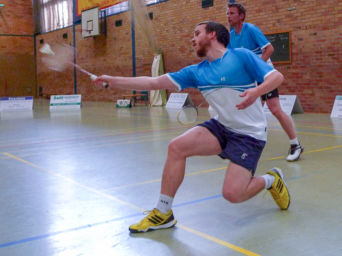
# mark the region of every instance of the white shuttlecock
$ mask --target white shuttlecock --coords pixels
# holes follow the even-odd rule
[[[39,50],[41,53],[49,55],[55,55],[54,51],[52,50],[49,44],[45,43]]]

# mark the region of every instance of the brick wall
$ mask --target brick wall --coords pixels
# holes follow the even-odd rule
[[[4,0],[0,2],[6,5],[0,10],[2,15],[0,18],[0,96],[30,96],[36,94],[36,78],[34,49],[33,30],[34,32],[33,17],[32,2],[24,0]]]
[[[279,89],[281,94],[297,94],[305,111],[310,112],[330,112],[336,95],[342,95],[342,39],[342,1],[338,0],[320,1],[265,0],[255,1],[241,1],[247,9],[247,16],[246,21],[256,24],[265,33],[288,30],[292,32],[292,64],[275,65],[277,69],[285,75],[286,81]],[[190,41],[195,23],[210,19],[226,24],[226,1],[216,0],[213,7],[202,9],[200,0],[169,0],[169,1],[148,7],[148,11],[153,13],[153,25],[155,37],[159,47],[163,51],[165,71],[170,72],[175,71],[185,66],[199,61],[192,50]],[[93,73],[128,76],[132,76],[132,63],[131,30],[129,12],[107,17],[107,36],[83,39],[79,30],[81,25],[76,25],[76,31],[77,63]],[[40,86],[50,93],[72,93],[74,88],[74,77],[73,70],[60,74],[45,69],[41,65],[39,52],[37,55],[38,75],[37,87]],[[105,90],[93,87],[88,77],[77,71],[77,92],[82,94],[84,100],[112,100],[123,92],[113,89]],[[153,56],[143,35],[137,26],[136,31],[136,72],[138,76],[149,75]],[[63,42],[62,33],[68,32],[67,42],[72,44],[72,27],[61,31],[57,31],[37,36],[37,47],[41,39],[52,42]],[[198,103],[202,98],[197,91],[190,90],[193,100]],[[121,19],[124,24],[120,27],[115,27],[115,21]]]
[[[62,72],[58,72],[49,70],[43,63],[41,58],[43,55],[39,52],[39,48],[45,43],[47,43],[53,46],[55,44],[64,44],[73,45],[73,33],[72,26],[68,28],[62,29],[36,37],[36,43],[37,49],[36,53],[37,67],[37,85],[38,89],[42,94],[47,96],[54,94],[74,94],[74,76],[73,69],[70,67]],[[62,37],[66,34],[67,38]]]
[[[297,94],[305,111],[308,112],[331,112],[334,100],[336,95],[341,95],[342,91],[342,52],[341,48],[342,44],[342,1],[337,0],[323,1],[269,1],[243,1],[246,5],[248,11],[247,16],[248,22],[255,23],[266,33],[283,30],[291,31],[292,37],[292,63],[285,65],[276,65],[276,68],[284,74],[286,78],[286,82],[279,88],[282,94]]]

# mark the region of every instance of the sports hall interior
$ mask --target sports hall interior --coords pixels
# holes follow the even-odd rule
[[[291,115],[304,152],[298,162],[285,161],[289,145],[288,139],[277,120],[268,113],[269,134],[268,141],[258,165],[257,174],[261,175],[274,166],[282,168],[293,200],[288,211],[279,210],[267,192],[241,204],[232,204],[223,199],[221,192],[227,161],[216,157],[193,157],[188,160],[185,179],[174,201],[174,212],[178,222],[174,228],[141,234],[129,234],[128,226],[142,218],[144,211],[154,207],[159,194],[162,171],[169,141],[193,126],[179,124],[174,116],[163,106],[150,106],[145,99],[130,108],[116,108],[116,101],[133,91],[110,88],[106,89],[94,86],[88,76],[70,67],[61,73],[48,69],[42,62],[42,53],[38,50],[44,43],[72,45],[77,51],[74,62],[95,75],[106,74],[116,76],[150,76],[154,54],[144,35],[137,25],[132,36],[132,18],[129,10],[120,11],[100,20],[101,34],[93,37],[82,37],[81,19],[77,15],[76,0],[59,0],[68,4],[70,19],[43,33],[37,23],[38,10],[37,2],[51,4],[59,1],[2,0],[0,10],[0,97],[33,96],[33,109],[24,113],[20,111],[1,111],[0,116],[0,255],[152,255],[267,255],[275,256],[342,255],[341,189],[342,117],[332,118],[331,114],[335,101],[342,92],[342,4],[341,0],[319,1],[284,0],[238,1],[247,8],[246,21],[257,25],[265,34],[288,33],[290,60],[273,64],[286,77],[279,89],[280,95],[295,95],[304,112]],[[163,0],[148,4],[147,8],[155,41],[162,54],[164,72],[173,72],[200,61],[190,46],[195,24],[205,20],[213,20],[228,26],[226,12],[227,0]],[[82,105],[79,110],[52,111],[48,108],[51,95],[82,94]],[[195,105],[204,99],[197,90],[186,90]],[[206,105],[200,109],[199,121],[208,120],[209,114]]]

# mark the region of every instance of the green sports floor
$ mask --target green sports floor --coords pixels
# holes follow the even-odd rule
[[[232,205],[221,197],[221,188],[227,162],[216,156],[206,157],[195,157],[188,159],[185,179],[174,201],[174,213],[178,223],[175,228],[140,234],[129,234],[128,225],[138,221],[144,216],[143,212],[154,207],[159,196],[160,180],[169,141],[189,128],[177,124],[174,111],[168,112],[163,108],[140,106],[129,109],[116,109],[114,103],[84,102],[81,110],[59,110],[49,111],[48,100],[40,99],[35,101],[34,111],[1,112],[0,120],[0,256],[79,256],[83,255],[100,256],[151,256],[222,256],[255,255],[274,256],[342,256],[342,119],[331,119],[329,114],[297,114],[292,116],[301,142],[305,149],[300,161],[291,163],[285,161],[289,145],[288,139],[276,119],[269,115],[269,138],[257,170],[257,175],[261,175],[275,165],[283,170],[292,198],[291,205],[288,211],[280,211],[267,191],[244,203]],[[207,109],[201,109],[200,120],[208,119]]]

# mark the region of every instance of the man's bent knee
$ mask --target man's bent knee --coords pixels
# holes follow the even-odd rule
[[[173,154],[178,156],[182,156],[184,153],[184,151],[182,149],[182,143],[183,145],[181,138],[177,138],[179,137],[172,139],[168,146],[168,150],[169,154]]]
[[[228,201],[232,203],[239,203],[243,201],[241,196],[240,195],[240,191],[239,191],[232,189],[226,189],[224,190],[223,190],[222,194],[224,198]]]

